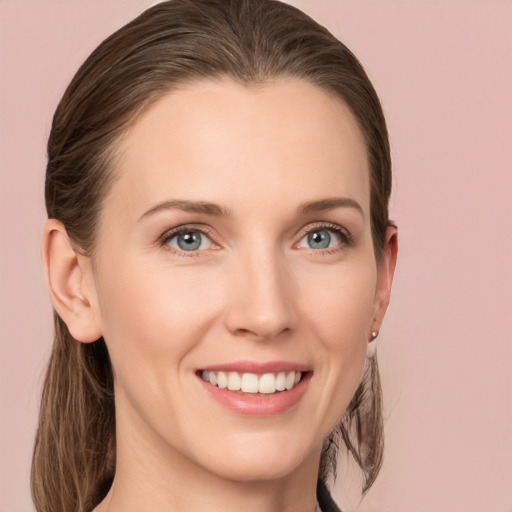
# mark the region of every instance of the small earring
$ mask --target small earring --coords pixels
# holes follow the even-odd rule
[[[89,301],[84,297],[81,295],[79,295],[78,298],[88,306],[90,305]]]
[[[379,335],[379,331],[372,331],[371,334],[371,341],[375,340],[378,336]]]

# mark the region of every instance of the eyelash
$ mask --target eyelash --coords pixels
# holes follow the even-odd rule
[[[344,228],[338,225],[330,223],[320,222],[301,231],[298,242],[293,245],[295,249],[303,238],[312,232],[325,230],[336,233],[341,239],[340,245],[332,248],[320,249],[309,249],[309,252],[319,255],[329,255],[351,246],[355,244],[355,238]],[[160,246],[164,247],[169,251],[181,257],[198,257],[202,251],[191,251],[177,250],[168,245],[169,241],[176,236],[188,232],[197,232],[208,237],[213,245],[219,248],[220,246],[215,243],[213,230],[209,229],[203,225],[186,224],[176,227],[166,232],[160,236],[158,241]]]

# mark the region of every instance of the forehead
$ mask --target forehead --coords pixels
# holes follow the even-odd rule
[[[220,82],[207,81],[184,86],[165,94],[134,122],[121,140],[117,182],[112,189],[131,195],[134,207],[145,208],[149,202],[177,196],[225,203],[239,198],[242,202],[249,196],[259,195],[261,199],[281,197],[283,201],[292,197],[298,202],[307,201],[317,195],[348,195],[359,201],[365,210],[369,207],[369,182],[367,158],[364,138],[350,110],[344,103],[316,86],[299,80],[285,79],[274,82],[247,86],[227,80]]]

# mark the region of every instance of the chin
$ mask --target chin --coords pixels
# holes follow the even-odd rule
[[[224,464],[218,468],[212,468],[214,473],[226,480],[235,481],[244,483],[270,481],[282,479],[295,472],[298,468],[300,464],[291,461],[283,463],[281,460],[277,465],[274,461],[260,460],[256,461],[237,461],[229,467]]]
[[[254,441],[243,445],[238,444],[230,450],[225,450],[222,457],[209,457],[206,465],[210,471],[227,480],[242,482],[269,481],[281,479],[298,471],[304,463],[310,463],[311,458],[319,458],[321,449],[308,451],[300,448],[300,444],[293,443],[289,440],[267,443]]]

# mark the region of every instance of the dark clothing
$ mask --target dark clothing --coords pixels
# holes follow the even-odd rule
[[[319,480],[317,483],[317,500],[322,512],[342,512],[336,504],[331,496],[329,491],[323,482]]]

